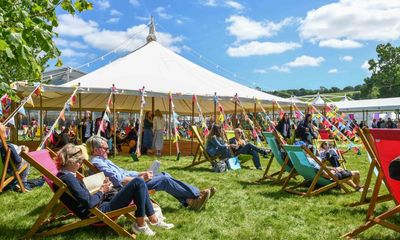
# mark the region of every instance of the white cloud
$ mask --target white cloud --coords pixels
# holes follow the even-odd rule
[[[106,29],[100,29],[95,21],[85,21],[77,16],[73,17],[65,14],[60,16],[60,24],[57,29],[61,37],[67,36],[72,37],[81,37],[85,43],[95,48],[108,51],[115,49],[120,44],[130,39],[131,39],[128,43],[121,47],[118,51],[131,51],[141,46],[146,42],[146,38],[148,34],[147,26],[144,24],[133,26],[123,31],[114,31]],[[178,53],[181,49],[176,45],[183,41],[183,36],[174,36],[168,33],[161,32],[157,32],[157,38],[159,43],[172,50]]]
[[[202,5],[214,7],[217,6],[217,0],[201,0],[200,2]]]
[[[320,66],[321,63],[325,61],[326,60],[322,57],[313,57],[305,55],[301,55],[303,56],[298,57],[293,61],[285,64],[285,66],[292,67],[315,67]]]
[[[61,38],[57,38],[56,40],[55,38],[56,45],[59,47],[69,47],[77,49],[86,49],[88,46],[86,44],[76,41],[69,41]]]
[[[109,1],[105,0],[98,0],[97,3],[100,9],[106,9],[110,7],[111,6]]]
[[[156,12],[160,18],[167,19],[171,19],[172,17],[172,15],[166,13],[166,9],[163,7],[158,7],[154,10],[155,14]]]
[[[129,0],[129,3],[134,6],[140,6],[140,1],[138,0]]]
[[[176,23],[181,25],[182,23],[183,25],[183,21],[180,19],[176,19]]]
[[[388,41],[400,39],[400,1],[396,0],[341,0],[337,2],[325,5],[317,9],[312,10],[308,12],[299,29],[300,35],[303,39],[308,39],[314,42],[323,40],[336,39],[359,41],[366,41],[370,40],[381,41]]]
[[[264,69],[254,69],[253,72],[255,73],[264,74],[268,72]]]
[[[98,31],[98,24],[95,22],[90,20],[86,21],[77,16],[73,16],[69,14],[63,14],[59,16],[59,25],[56,30],[60,35],[65,36],[82,36],[93,32]]]
[[[115,9],[113,9],[110,11],[110,15],[113,16],[122,16],[123,14],[119,11]]]
[[[268,69],[275,71],[284,73],[288,73],[290,72],[290,68],[286,67],[287,66],[282,66],[280,67],[276,65],[273,66]]]
[[[228,6],[238,10],[243,10],[244,8],[245,7],[241,4],[235,1],[228,0],[230,1],[225,1],[225,4]]]
[[[333,39],[329,39],[327,40],[322,40],[319,42],[319,46],[322,47],[335,48],[339,49],[354,48],[360,48],[364,45],[356,41],[352,40],[344,39],[346,40]]]
[[[228,18],[224,21],[230,24],[227,28],[229,34],[235,36],[239,40],[254,40],[263,37],[270,37],[276,35],[283,27],[294,23],[297,20],[291,17],[290,17],[283,20],[277,23],[272,22],[268,21],[262,22],[255,21],[244,16],[237,15],[233,15]]]
[[[348,55],[349,56],[345,56],[339,59],[342,61],[351,62],[353,59],[353,57]]]
[[[330,74],[334,74],[338,73],[338,69],[334,68],[335,69],[331,69],[327,72]]]
[[[84,52],[78,52],[70,48],[66,48],[64,49],[60,49],[61,53],[61,56],[68,57],[84,57],[88,54]]]
[[[367,71],[369,71],[369,65],[367,59],[366,62],[365,60],[361,66],[361,68]]]
[[[231,47],[228,48],[227,53],[229,56],[234,57],[242,57],[267,55],[274,54],[278,54],[301,47],[302,46],[298,43],[290,42],[267,42],[251,41],[253,42],[246,43],[239,46]]]
[[[118,17],[113,17],[115,18],[111,18],[106,21],[108,23],[115,23],[119,22],[120,18]]]

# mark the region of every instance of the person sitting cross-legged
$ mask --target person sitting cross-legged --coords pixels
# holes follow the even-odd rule
[[[252,155],[252,159],[255,167],[258,169],[262,170],[262,168],[260,162],[259,153],[263,155],[263,156],[267,156],[269,152],[268,150],[260,148],[251,143],[246,142],[243,137],[243,133],[242,129],[238,128],[236,128],[235,130],[234,128],[235,137],[229,139],[230,146],[235,156],[237,156],[241,154],[248,154]]]
[[[124,186],[135,178],[143,178],[149,190],[164,191],[168,193],[174,197],[184,206],[194,210],[201,210],[205,205],[209,198],[213,196],[216,190],[213,186],[211,189],[206,189],[200,192],[199,189],[182,181],[176,179],[167,173],[163,172],[153,176],[152,171],[139,172],[126,170],[121,168],[108,159],[108,147],[106,139],[98,136],[90,137],[86,143],[88,152],[91,156],[91,162],[110,179],[114,186],[120,187]]]
[[[128,206],[133,200],[137,208],[135,212],[135,219],[136,223],[133,224],[132,229],[136,234],[140,233],[151,236],[155,234],[145,222],[146,215],[151,225],[167,229],[174,227],[174,225],[166,223],[156,215],[148,193],[147,186],[142,178],[136,178],[131,180],[119,191],[109,199],[104,196],[112,190],[112,183],[107,177],[98,191],[92,195],[82,182],[78,179],[76,174],[85,158],[82,149],[72,144],[67,144],[57,153],[56,162],[58,170],[57,177],[66,184],[73,197],[65,193],[61,197],[61,201],[73,212],[82,219],[88,218],[90,214],[90,209],[96,206],[103,212],[110,212]],[[57,192],[57,185],[55,189]]]

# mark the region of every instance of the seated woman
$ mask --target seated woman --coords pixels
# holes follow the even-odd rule
[[[258,147],[251,143],[248,143],[244,140],[243,133],[242,129],[238,128],[236,128],[235,130],[234,128],[235,137],[229,139],[229,143],[232,150],[235,156],[237,156],[241,154],[248,154],[252,155],[252,159],[255,167],[258,169],[262,170],[261,164],[260,163],[260,159],[258,154],[261,153],[265,158],[268,154],[270,152],[266,150]]]
[[[318,154],[321,159],[324,160],[328,160],[331,166],[334,167],[340,167],[338,150],[332,147],[329,143],[325,142],[322,142],[318,150]]]
[[[360,183],[360,172],[358,171],[354,171],[346,170],[340,167],[334,167],[326,166],[330,172],[334,175],[340,180],[350,177],[352,178],[352,179],[346,182],[349,186],[353,188],[357,191],[361,192],[363,191],[363,187]],[[313,167],[316,172],[320,170],[320,166],[313,158],[309,157],[308,158],[308,159],[310,163]],[[322,177],[329,179],[330,177],[327,173],[323,172]]]
[[[91,195],[83,183],[77,179],[76,174],[84,159],[82,149],[72,144],[67,144],[58,152],[56,160],[57,167],[59,171],[57,175],[67,186],[73,197],[67,194],[61,196],[62,202],[79,217],[83,219],[88,218],[90,214],[90,209],[96,206],[103,212],[108,212],[128,206],[133,200],[137,208],[135,214],[136,222],[132,227],[133,232],[137,234],[142,233],[151,236],[155,234],[145,222],[145,216],[147,216],[151,225],[167,229],[174,227],[174,225],[166,223],[157,217],[154,210],[148,194],[148,190],[144,181],[142,178],[134,178],[116,194],[109,200],[104,199],[105,194],[110,192],[112,188],[112,183],[107,177],[99,190],[99,191]]]
[[[207,153],[212,157],[219,156],[221,160],[222,159],[226,159],[231,157],[231,153],[228,144],[226,144],[222,136],[222,128],[220,125],[214,124],[212,127],[210,132],[207,138],[206,149]]]

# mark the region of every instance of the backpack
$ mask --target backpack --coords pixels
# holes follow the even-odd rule
[[[218,161],[214,161],[213,160],[212,165],[214,172],[219,173],[227,171],[227,166],[225,160],[220,160]]]

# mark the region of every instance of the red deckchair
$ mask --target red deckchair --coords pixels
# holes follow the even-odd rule
[[[322,139],[326,140],[330,139],[330,135],[328,131],[324,129],[322,129],[318,130],[321,140]]]
[[[387,221],[388,218],[400,212],[400,182],[389,177],[389,165],[391,161],[400,155],[400,129],[371,129],[369,131],[373,137],[373,141],[377,154],[377,163],[380,167],[378,178],[373,193],[368,211],[369,212],[373,211],[377,202],[380,186],[383,180],[395,202],[396,206],[378,216],[371,216],[367,219],[366,223],[344,236],[347,238],[352,238],[362,232],[370,228],[376,224],[386,227],[395,231],[400,232],[400,226]]]

